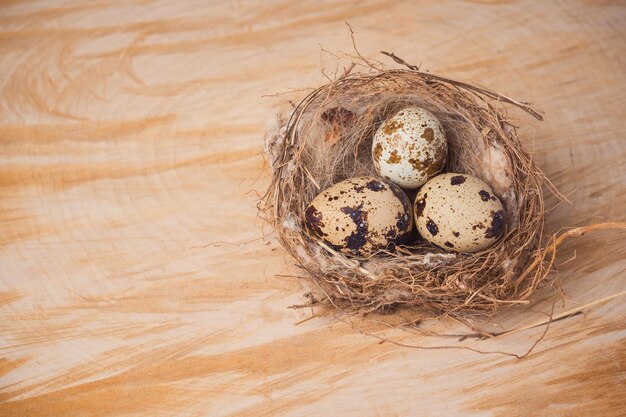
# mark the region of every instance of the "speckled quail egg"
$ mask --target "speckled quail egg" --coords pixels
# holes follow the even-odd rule
[[[310,233],[334,249],[344,253],[359,256],[369,255],[380,249],[390,249],[405,241],[413,226],[413,219],[410,201],[403,191],[397,186],[378,178],[365,176],[347,179],[332,186],[321,193],[310,203],[305,212],[305,224]]]
[[[381,124],[374,136],[372,147],[372,156],[375,167],[378,173],[387,179],[404,188],[413,189],[420,187],[429,179],[441,171],[445,165],[447,154],[447,143],[441,123],[431,112],[419,107],[408,107],[401,110]]]
[[[421,188],[416,197],[414,208],[416,226],[420,235],[433,244],[452,251],[470,253],[482,250],[492,245],[503,235],[505,228],[505,213],[501,202],[486,183],[475,177],[467,174],[445,173],[432,178]]]

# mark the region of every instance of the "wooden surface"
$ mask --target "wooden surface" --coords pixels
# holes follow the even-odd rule
[[[295,324],[311,316],[311,311],[286,308],[304,301],[307,284],[290,276],[299,272],[273,239],[263,241],[255,204],[269,177],[262,150],[265,125],[284,99],[262,95],[322,84],[321,68],[334,73],[337,65],[318,46],[335,51],[352,49],[345,21],[353,25],[362,54],[383,59],[377,51],[389,50],[432,71],[483,84],[518,99],[532,101],[547,114],[540,127],[527,117],[520,118],[521,134],[542,168],[574,205],[561,205],[548,215],[550,230],[605,220],[625,221],[626,95],[626,7],[622,1],[491,1],[397,2],[360,0],[351,2],[210,1],[3,1],[0,10],[0,392],[1,416],[409,416],[623,416],[626,412],[626,302],[621,297],[554,325],[532,355],[522,360],[458,350],[418,350],[382,342],[328,316]],[[557,266],[568,300],[556,313],[625,290],[625,235],[609,230],[568,242]],[[450,345],[523,353],[543,332],[541,327],[494,340],[458,342],[409,331],[391,331],[369,321],[359,326],[394,340],[423,346]],[[527,324],[550,310],[550,289],[537,294],[532,305],[503,313],[497,320],[504,327]],[[450,333],[468,330],[446,320],[423,327]]]

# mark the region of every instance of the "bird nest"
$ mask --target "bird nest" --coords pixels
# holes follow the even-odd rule
[[[489,314],[506,305],[525,303],[551,271],[556,251],[555,241],[544,232],[544,189],[554,189],[524,148],[506,111],[507,107],[518,107],[541,121],[541,116],[529,106],[482,87],[423,72],[392,54],[387,54],[406,68],[388,69],[379,65],[371,66],[364,72],[346,74],[312,91],[297,105],[289,116],[279,115],[278,129],[267,134],[266,144],[272,170],[271,184],[262,202],[261,209],[269,223],[277,230],[281,244],[315,285],[317,300],[349,311],[370,312],[389,312],[401,307],[418,309],[431,316],[450,315],[460,316]],[[504,205],[507,221],[505,235],[490,248],[474,254],[451,253],[419,239],[390,250],[382,250],[364,258],[347,257],[307,232],[303,222],[307,205],[323,190],[344,179],[360,176],[377,176],[371,157],[372,137],[382,122],[403,107],[420,106],[437,116],[443,126],[448,143],[448,157],[444,171],[474,175],[489,184]]]

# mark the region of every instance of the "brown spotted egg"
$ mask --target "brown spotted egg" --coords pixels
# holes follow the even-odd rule
[[[414,208],[416,226],[420,235],[430,242],[447,250],[470,253],[482,250],[492,245],[503,235],[505,228],[505,214],[502,204],[487,184],[475,177],[467,174],[445,173],[432,178],[421,188],[416,197]]]
[[[413,226],[413,219],[410,201],[402,190],[395,185],[378,178],[365,176],[347,179],[332,186],[321,193],[310,203],[305,212],[305,224],[308,231],[334,249],[349,254],[360,256],[369,255],[380,249],[390,249],[405,241]]]
[[[404,188],[412,189],[420,187],[429,179],[441,171],[445,165],[447,153],[447,143],[441,123],[433,114],[426,110],[418,107],[409,107],[399,110],[395,115],[383,122],[375,134],[372,145],[372,157],[377,172],[383,177]]]

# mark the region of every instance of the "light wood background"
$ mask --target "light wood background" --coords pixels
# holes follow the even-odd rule
[[[328,316],[302,322],[312,311],[286,308],[303,301],[308,284],[290,276],[299,273],[274,239],[263,241],[255,207],[257,196],[268,185],[269,173],[263,157],[264,128],[284,98],[261,96],[323,83],[322,69],[335,72],[336,63],[319,49],[351,50],[347,21],[354,27],[362,54],[380,58],[378,50],[390,50],[427,70],[481,83],[517,99],[532,101],[547,114],[541,126],[526,117],[520,118],[521,134],[540,166],[574,205],[561,205],[548,215],[550,231],[605,220],[626,220],[626,4],[618,1],[238,1],[1,1],[0,11],[0,416],[456,416],[622,416],[626,414],[626,301],[619,298],[552,326],[532,355],[522,360],[461,350],[418,350],[382,342]],[[625,290],[625,235],[607,230],[566,243],[557,267],[568,299],[556,313]],[[522,353],[542,334],[541,327],[494,340],[457,342],[410,331],[391,331],[367,321],[367,330],[401,342],[426,346],[449,345]],[[538,293],[531,306],[508,311],[496,319],[503,327],[528,324],[550,310],[550,289]],[[467,331],[454,322],[425,323],[424,327],[442,332]]]

